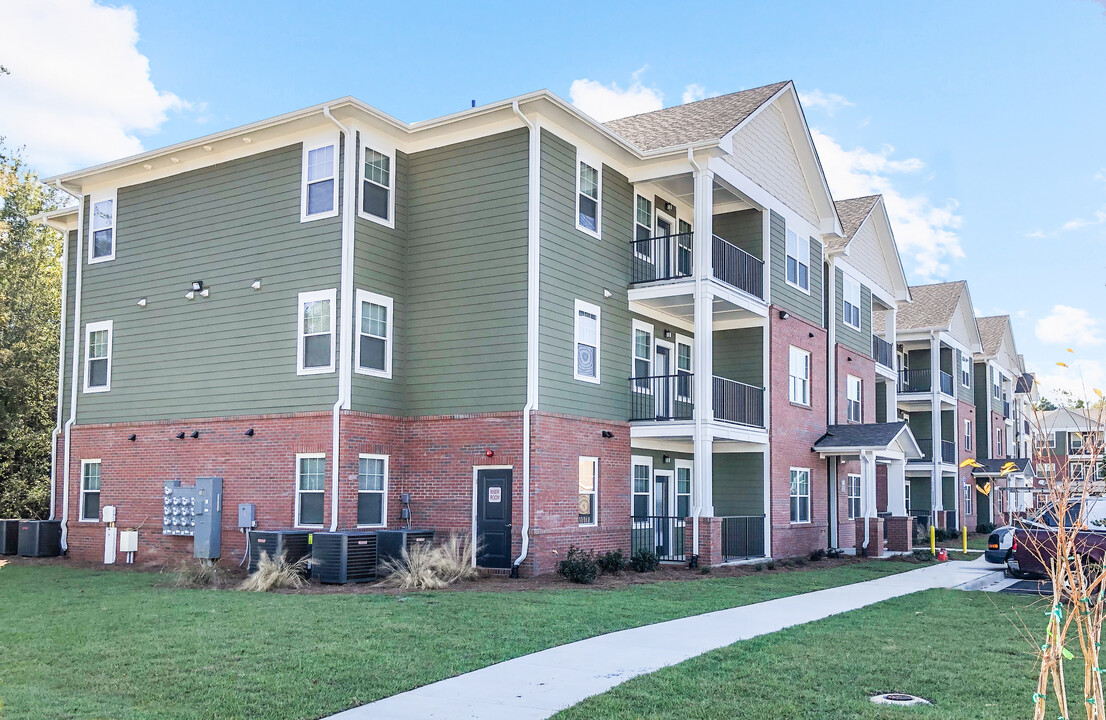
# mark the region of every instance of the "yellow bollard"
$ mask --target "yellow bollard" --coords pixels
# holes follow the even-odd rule
[[[930,546],[931,554],[936,555],[935,536],[935,526],[931,524],[929,530],[930,528]]]
[[[963,551],[966,555],[968,551],[967,526],[963,526],[962,529]]]

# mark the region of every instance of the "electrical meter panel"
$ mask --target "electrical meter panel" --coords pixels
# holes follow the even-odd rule
[[[222,478],[197,478],[193,486],[183,486],[180,481],[166,481],[164,486],[163,507],[163,535],[187,536],[194,538],[194,556],[198,558],[218,558],[220,554],[220,540],[222,493]]]

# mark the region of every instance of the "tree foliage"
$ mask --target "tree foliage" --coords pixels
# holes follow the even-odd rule
[[[38,182],[37,175],[24,164],[19,152],[9,152],[0,141],[0,517],[45,517],[48,512],[51,432],[56,422],[62,244],[60,234],[30,221],[30,217],[58,206],[56,193]]]

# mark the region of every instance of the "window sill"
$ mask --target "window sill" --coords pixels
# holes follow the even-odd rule
[[[582,226],[577,223],[575,226],[577,230],[591,237],[596,240],[601,240],[601,228],[593,231]]]
[[[101,522],[99,518],[93,519],[89,519],[79,518],[77,523],[83,523],[88,524],[97,523]]]
[[[115,257],[114,251],[111,255],[102,257],[94,258],[89,257],[86,264],[91,265],[98,264],[113,261]]]
[[[83,393],[88,394],[102,393],[110,391],[110,386],[105,387],[84,387]]]
[[[789,280],[785,280],[785,284],[807,295],[812,295],[809,287],[805,288]]]
[[[336,372],[334,366],[326,368],[297,368],[297,375],[301,376],[318,375],[322,375]]]
[[[381,225],[390,229],[395,229],[394,212],[393,210],[393,219],[387,219],[368,213],[366,213],[359,209],[357,212],[357,217],[361,219]]]
[[[598,523],[592,523],[590,524],[579,524],[578,527],[581,528],[594,528],[598,527]]]
[[[809,404],[800,403],[793,401],[789,400],[789,404],[794,407],[807,410],[811,410],[812,406]]]
[[[598,377],[594,378],[580,376],[578,375],[574,375],[574,380],[591,384],[599,385],[601,381]]]
[[[809,520],[805,521],[789,521],[789,525],[810,525],[813,523]]]
[[[354,372],[359,375],[382,378],[383,379],[392,379],[392,373],[390,368],[386,370],[367,369],[359,367],[355,367]]]
[[[334,210],[326,213],[320,213],[309,215],[301,213],[300,222],[303,223],[319,220],[335,218],[339,216],[339,209]]]
[[[365,525],[359,524],[355,526],[358,529],[385,529],[389,526],[386,524]]]
[[[294,529],[311,530],[323,530],[325,527],[325,525],[300,525],[298,524],[293,526]]]

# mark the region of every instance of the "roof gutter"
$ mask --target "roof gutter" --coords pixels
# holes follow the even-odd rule
[[[331,467],[332,482],[330,531],[335,532],[339,521],[340,449],[340,430],[341,410],[350,408],[352,361],[353,286],[354,244],[354,216],[352,211],[355,186],[354,143],[352,131],[331,115],[329,106],[323,106],[322,114],[338,127],[343,137],[343,188],[342,201],[340,299],[339,368],[337,397],[332,407],[332,444]]]
[[[528,129],[529,135],[528,180],[528,212],[527,241],[528,247],[527,284],[527,397],[523,412],[523,469],[521,547],[519,556],[512,562],[511,577],[518,577],[519,567],[528,556],[530,525],[531,421],[531,415],[538,406],[538,312],[540,265],[540,128],[536,121],[532,121],[523,114],[516,99],[512,104],[513,111]]]

